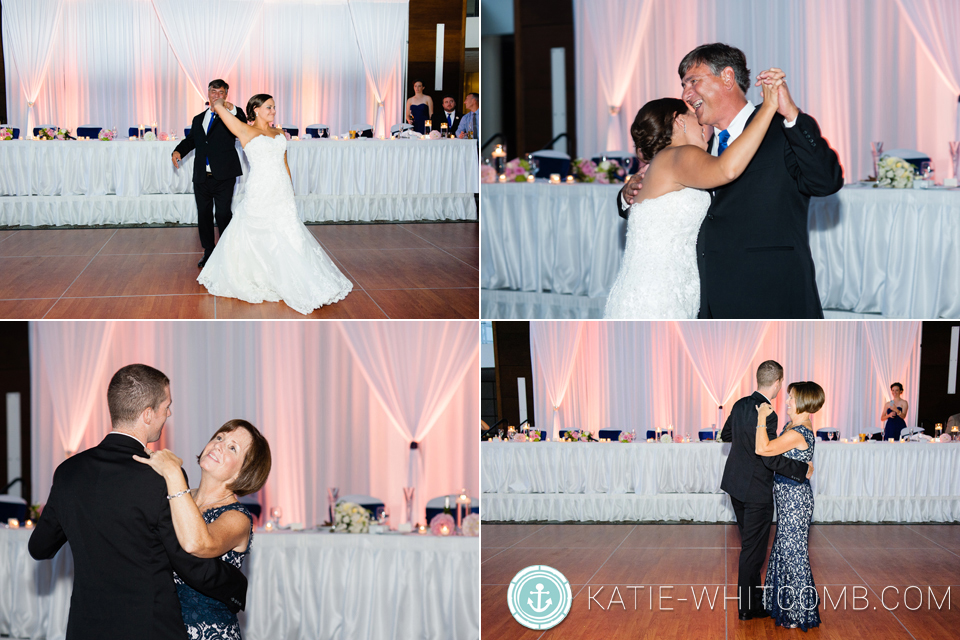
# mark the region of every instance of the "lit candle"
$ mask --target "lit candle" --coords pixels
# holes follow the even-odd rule
[[[530,183],[534,183],[535,181],[535,176],[531,175],[528,175],[526,179],[527,182]]]
[[[566,179],[566,182],[569,184],[573,184],[574,182],[574,176],[572,175],[568,175]]]
[[[444,508],[447,509],[449,509],[450,505],[450,496],[448,495],[446,496],[445,497]]]
[[[418,526],[418,533],[421,534],[426,534],[427,530],[427,527],[422,524]]]
[[[550,174],[550,183],[553,184],[560,184],[560,174]]]
[[[448,525],[445,524],[441,526],[440,532],[442,536],[448,536],[450,532]]]
[[[13,529],[18,529],[19,527],[19,520],[16,518],[9,518],[8,521],[8,528]]]
[[[273,523],[268,521],[265,525],[265,532],[269,532],[273,531],[274,525],[273,527]]]
[[[505,183],[506,181],[506,176],[503,174],[502,174],[498,177],[498,181],[502,183]]]
[[[942,434],[942,430],[943,426],[942,423],[936,423],[935,427],[936,435],[938,436]]]
[[[894,441],[894,438],[888,438],[888,442],[891,443],[895,442]]]
[[[497,145],[495,149],[492,153],[492,157],[497,158],[502,158],[506,157],[506,151],[504,150],[502,145]]]
[[[25,528],[27,529],[31,529],[35,526],[34,525],[33,521],[29,519],[25,521]]]

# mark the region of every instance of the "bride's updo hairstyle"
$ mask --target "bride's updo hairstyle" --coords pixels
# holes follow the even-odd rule
[[[246,107],[247,122],[252,122],[256,120],[256,115],[255,110],[268,100],[272,99],[272,96],[267,94],[257,94],[252,97],[249,100]]]
[[[673,132],[673,124],[677,114],[686,114],[689,109],[688,105],[682,100],[675,98],[661,98],[646,103],[639,111],[631,127],[631,133],[635,146],[647,163],[651,162],[655,155],[671,143]]]

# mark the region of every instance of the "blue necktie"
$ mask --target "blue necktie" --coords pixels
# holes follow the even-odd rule
[[[726,129],[720,132],[719,135],[718,158],[722,154],[727,147],[730,135]]]
[[[216,118],[216,113],[212,111],[212,116],[208,125],[206,132],[208,136]],[[205,166],[209,167],[209,160],[208,155],[205,159]]]

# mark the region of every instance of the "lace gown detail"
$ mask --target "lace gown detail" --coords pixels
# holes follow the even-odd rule
[[[220,601],[204,596],[187,585],[174,572],[174,578],[181,605],[182,616],[190,640],[241,640],[240,627],[237,617]],[[207,525],[218,519],[223,513],[233,510],[239,511],[251,519],[250,538],[245,552],[229,551],[220,558],[240,569],[245,558],[249,553],[253,542],[253,521],[250,512],[239,503],[233,503],[209,510],[202,514]]]
[[[607,300],[604,317],[620,319],[675,319],[696,318],[698,313],[700,288],[696,252],[696,244],[700,226],[712,199],[708,192],[690,188],[685,188],[631,206],[628,221],[626,245],[619,273]]]
[[[764,594],[764,606],[777,625],[799,627],[805,631],[820,625],[819,607],[820,601],[810,566],[808,546],[810,524],[813,516],[814,501],[809,479],[801,483],[775,473],[774,484],[774,496],[777,512],[777,525],[776,534],[768,565]],[[803,426],[797,426],[796,430],[802,435],[808,446],[806,450],[793,449],[783,454],[787,458],[804,462],[811,462],[814,453],[815,437],[812,431]]]
[[[341,301],[352,289],[352,284],[339,270],[298,217],[293,190],[284,162],[286,139],[279,135],[274,138],[260,136],[248,142],[244,149],[251,168],[242,202],[235,207],[232,219],[197,280],[213,295],[234,298],[256,304],[266,301],[282,301],[299,313],[308,314],[319,307]]]

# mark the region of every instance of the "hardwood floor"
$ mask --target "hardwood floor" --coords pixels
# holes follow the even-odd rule
[[[406,319],[447,318],[475,319],[479,317],[479,239],[477,223],[427,223],[417,224],[313,225],[307,227],[354,285],[354,291],[344,300],[304,316],[281,303],[249,304],[238,300],[212,297],[196,280],[202,250],[195,227],[75,229],[0,229],[0,319],[178,319],[242,318],[247,319],[399,318]]]
[[[934,640],[956,638],[960,622],[960,525],[813,525],[810,538],[811,567],[822,601],[820,606],[821,626],[804,633],[775,626],[770,618],[740,622],[733,599],[723,606],[723,584],[729,597],[735,596],[740,543],[736,525],[659,524],[554,524],[483,524],[481,539],[481,636],[497,640],[669,638],[728,639],[818,638],[843,640],[892,639]],[[551,630],[535,632],[517,623],[509,613],[506,596],[510,581],[522,568],[538,564],[548,565],[564,573],[575,597],[568,617]],[[824,588],[834,604],[826,603]],[[905,594],[907,586],[920,587]]]

